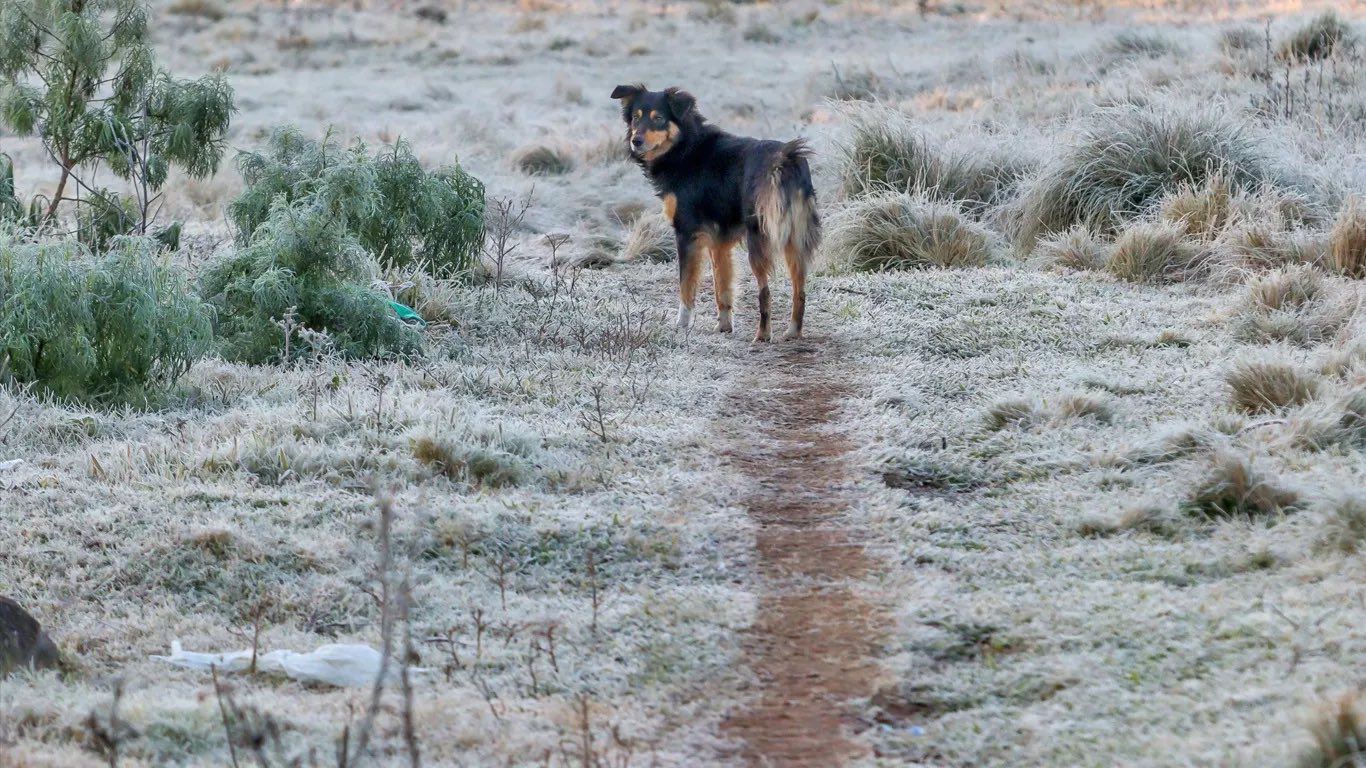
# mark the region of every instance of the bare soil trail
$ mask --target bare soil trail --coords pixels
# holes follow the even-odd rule
[[[856,720],[850,703],[871,693],[878,673],[876,654],[884,618],[879,608],[860,598],[852,587],[874,568],[860,541],[842,519],[852,473],[846,457],[851,447],[847,436],[831,429],[840,400],[848,393],[849,379],[839,374],[840,353],[836,342],[805,340],[757,350],[749,371],[730,391],[717,423],[726,459],[748,479],[751,488],[743,502],[756,527],[757,616],[744,641],[747,660],[761,687],[750,702],[730,714],[722,725],[725,734],[742,742],[745,762],[758,766],[839,766],[864,755],[864,749],[849,737]]]

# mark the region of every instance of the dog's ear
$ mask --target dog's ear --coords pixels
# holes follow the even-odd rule
[[[680,89],[675,87],[666,89],[666,98],[672,113],[675,118],[681,119],[689,115],[695,107],[696,101],[694,97],[689,93]]]
[[[644,85],[617,85],[611,94],[611,99],[626,100],[633,99],[645,90]]]

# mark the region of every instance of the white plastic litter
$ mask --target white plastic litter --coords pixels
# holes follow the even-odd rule
[[[382,654],[370,646],[358,644],[326,644],[309,653],[299,653],[288,650],[279,650],[257,655],[257,671],[270,674],[282,674],[300,682],[345,687],[371,686],[381,672]],[[186,652],[178,640],[173,642],[170,656],[152,655],[151,659],[167,662],[178,667],[208,671],[215,667],[221,672],[240,672],[249,669],[251,661],[251,650],[221,653]],[[427,669],[410,667],[409,672],[426,673]]]

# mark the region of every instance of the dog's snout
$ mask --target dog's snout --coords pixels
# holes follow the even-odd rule
[[[631,140],[631,145],[636,148],[644,147],[645,142],[643,136],[637,135],[632,135]]]

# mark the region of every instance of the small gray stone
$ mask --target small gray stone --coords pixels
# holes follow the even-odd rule
[[[60,657],[58,650],[36,619],[14,601],[0,595],[0,676],[4,676],[15,670],[25,668],[44,669],[57,667]]]

